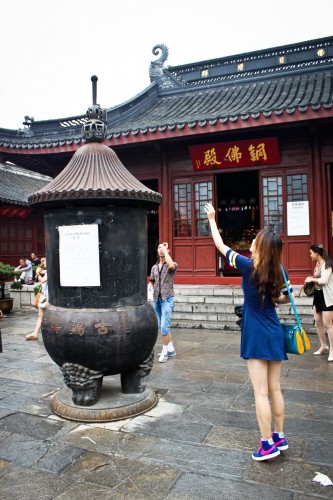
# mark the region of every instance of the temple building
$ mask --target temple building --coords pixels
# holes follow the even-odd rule
[[[238,284],[241,278],[226,265],[213,244],[204,207],[208,200],[216,207],[219,226],[226,244],[248,256],[251,242],[260,228],[270,228],[281,235],[283,242],[283,261],[294,283],[299,283],[312,272],[308,249],[312,243],[322,243],[333,256],[332,223],[333,173],[333,36],[258,51],[178,66],[167,66],[168,48],[163,45],[154,46],[153,53],[157,57],[149,67],[150,85],[130,100],[117,106],[104,109],[103,118],[107,126],[107,136],[104,143],[115,151],[126,168],[147,187],[162,194],[163,198],[160,210],[148,213],[149,266],[155,262],[157,241],[169,241],[172,257],[178,264],[177,282],[199,284]],[[39,174],[54,177],[67,165],[75,151],[84,143],[81,130],[88,117],[81,115],[38,122],[26,116],[23,128],[18,130],[0,129],[0,161],[5,164],[9,162]],[[6,262],[18,261],[17,247],[6,245],[6,235],[2,238],[1,259]],[[7,204],[0,199],[0,225],[15,223],[2,211],[1,204]]]
[[[53,178],[10,164],[0,164],[0,260],[13,265],[16,267],[19,263],[19,257],[23,255],[29,256],[33,252],[40,256],[45,255],[44,227],[43,213],[29,206],[28,199],[31,194],[47,185]]]

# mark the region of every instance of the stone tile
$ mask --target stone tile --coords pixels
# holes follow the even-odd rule
[[[259,430],[248,431],[243,429],[239,429],[232,427],[215,426],[207,436],[204,442],[204,444],[226,449],[236,449],[249,452],[248,458],[250,459],[250,453],[258,449],[260,436]],[[289,445],[288,456],[291,459],[296,460],[300,460],[304,458],[306,445],[306,439],[298,438],[290,438],[287,436]]]
[[[316,390],[320,392],[328,392],[332,394],[333,392],[333,373],[330,377],[330,379],[329,380],[327,375],[327,381],[317,381],[316,386]],[[332,364],[332,363],[329,365],[331,370],[333,369]]]
[[[56,497],[51,497],[55,500],[92,500],[90,499],[99,500],[113,500],[115,499],[113,490],[99,485],[97,488],[95,484],[84,483],[84,484],[71,485],[65,492],[61,494]]]
[[[172,442],[163,438],[154,444],[142,454],[140,460],[150,464],[167,465],[184,472],[191,472],[213,476],[220,477],[226,474],[239,478],[243,477],[248,460],[248,453],[236,450],[224,450],[214,447],[205,445],[203,446],[185,443]]]
[[[113,431],[120,431],[127,423],[131,421],[131,418],[126,418],[128,419],[119,420],[111,422],[104,422],[90,423],[88,424],[90,428],[94,428],[92,427],[98,428],[105,429]]]
[[[296,380],[292,378],[286,378],[282,380],[282,387],[285,389],[289,389],[309,391],[327,393],[333,393],[333,382],[328,380],[318,381],[314,378]]]
[[[70,482],[86,482],[98,484],[110,488],[114,488],[121,483],[126,481],[135,474],[147,468],[147,465],[137,460],[132,460],[88,451],[84,451],[80,458],[73,464],[68,467],[61,473],[61,477]]]
[[[307,440],[307,444],[305,454],[305,458],[306,462],[314,464],[332,466],[333,464],[333,438],[331,434],[326,437],[322,439],[312,439]],[[333,481],[333,475],[329,478]]]
[[[333,397],[332,393],[324,393],[315,391],[311,391],[292,389],[283,389],[283,393],[284,397],[286,403],[290,402],[295,403],[308,404],[310,401],[312,405],[316,405],[333,406]]]
[[[185,380],[198,380],[196,379],[212,381],[220,383],[224,382],[226,378],[226,375],[221,371],[205,370],[207,371],[199,370],[193,370],[191,371],[184,376]]]
[[[1,396],[1,392],[2,390],[1,386],[9,383],[10,381],[10,379],[0,377],[0,398]],[[3,363],[2,366],[3,368]]]
[[[30,390],[32,390],[32,386],[29,386],[29,392],[26,392],[27,390],[7,396],[0,400],[0,408],[8,408],[15,412],[20,412],[24,413],[27,412],[36,415],[42,415],[46,416],[51,413],[50,404],[50,396],[44,398],[42,394],[53,394],[52,388],[44,386],[38,386],[38,391],[40,394],[34,394],[33,391],[30,394]]]
[[[308,371],[309,367],[307,365],[306,369],[305,367],[301,369],[293,368],[289,368],[286,374],[286,378],[288,379],[292,378],[294,380],[303,380],[308,378]],[[327,373],[322,370],[320,366],[316,365],[317,366],[311,366],[311,374],[315,377],[316,381],[321,381],[319,380],[326,381],[327,379]]]
[[[0,493],[3,500],[17,499],[28,500],[38,499],[47,500],[54,500],[71,486],[64,480],[51,473],[41,473],[32,469],[22,467],[14,463],[10,463],[5,461],[0,461]],[[66,496],[67,500],[72,497]]]
[[[293,493],[269,486],[250,483],[227,477],[213,477],[205,475],[192,473],[184,473],[177,481],[170,492],[165,498],[165,500],[200,500],[204,499],[215,500],[229,499],[227,500],[251,500],[260,498],[270,500],[293,500]]]
[[[177,359],[178,362],[183,362],[187,360],[194,364],[198,363],[206,365],[206,367],[211,365],[210,364],[212,363],[218,365],[216,366],[221,365],[221,355],[210,352],[202,353],[200,352],[200,348],[197,348],[199,349],[190,352],[186,352],[182,354],[181,361],[179,357]]]
[[[160,399],[157,406],[145,413],[144,416],[148,417],[161,418],[162,418],[168,415],[172,415],[176,416],[184,411],[184,409],[182,405],[171,403],[169,403],[165,401]]]
[[[74,461],[79,458],[83,451],[77,448],[56,443],[46,440],[38,440],[25,436],[17,434],[13,434],[1,440],[0,458],[4,460],[14,462],[22,466],[49,472],[57,473]]]
[[[139,416],[123,427],[123,432],[135,433],[154,436],[162,438],[166,436],[174,441],[182,441],[196,443],[201,443],[205,438],[212,426],[207,422],[202,419],[196,414],[192,415],[192,413],[189,409],[187,412],[178,413],[176,418],[173,416],[167,415],[162,418],[158,418],[148,417],[144,415]]]
[[[325,436],[333,436],[333,422],[313,420],[306,420],[308,419],[299,420],[296,418],[290,418],[287,414],[285,421],[285,432],[289,435],[287,436],[311,437],[311,439],[319,439]]]
[[[234,401],[230,408],[231,410],[244,412],[248,413],[256,415],[255,414],[255,405],[254,398],[238,397],[234,400]]]
[[[176,389],[180,389],[185,392],[206,391],[212,386],[212,382],[208,380],[199,380],[181,381],[171,376],[167,380],[162,376],[157,378],[157,377],[151,380],[151,386],[155,389],[159,390],[163,390]]]
[[[209,388],[207,391],[209,393],[214,394],[229,395],[233,395],[235,398],[241,395],[244,396],[246,395],[247,388],[251,382],[247,382],[246,384],[239,384],[234,382],[230,382],[221,384],[214,382]],[[253,392],[252,385],[250,388],[252,393]]]
[[[41,418],[37,416],[23,413],[14,413],[0,420],[0,430],[3,430],[12,434],[19,434],[41,440],[52,439],[56,438],[78,426],[76,422],[57,421],[50,419]]]
[[[255,416],[249,416],[247,413],[223,410],[209,406],[202,406],[193,408],[197,418],[199,418],[204,422],[208,423],[212,425],[232,427],[251,430],[254,430],[258,428],[257,420],[256,420]]]
[[[135,459],[139,458],[145,451],[148,448],[156,442],[156,437],[143,436],[121,432],[114,432],[85,425],[77,428],[63,436],[57,440],[65,444],[91,451],[110,455],[111,456],[115,455],[119,457]]]
[[[204,444],[226,449],[236,449],[251,452],[258,448],[258,431],[250,431],[231,427],[215,426],[207,436],[205,440],[204,439]]]
[[[9,395],[16,394],[22,392],[26,392],[27,388],[26,384],[23,381],[15,380],[9,378],[5,380],[7,380],[7,384],[3,384],[0,388],[0,392],[1,398],[2,398]],[[38,391],[40,391],[40,389],[37,385]]]
[[[4,408],[0,408],[0,419],[2,419],[2,418],[12,414],[12,411],[9,409]]]
[[[308,495],[312,494],[314,495],[318,494],[325,498],[332,498],[332,487],[323,488],[313,480],[318,470],[318,465],[309,464],[305,462],[293,461],[288,459],[287,452],[282,457],[281,455],[274,460],[262,462],[249,461],[244,477],[245,480],[257,483],[270,485],[273,487],[280,487],[282,484],[284,489],[297,491],[299,494],[303,493]],[[333,467],[327,467],[321,466],[319,471],[331,478],[333,477]]]
[[[288,418],[293,417],[303,419],[315,419],[316,409],[317,408],[313,405],[286,403],[286,415]],[[255,415],[255,405],[254,398],[245,398],[237,398],[233,403],[230,409],[237,411],[241,411],[251,413]],[[327,420],[327,418],[324,418],[324,414],[320,418],[316,418],[318,420]],[[332,412],[332,409],[329,410]]]
[[[59,369],[58,377],[54,372],[48,372],[36,363],[34,366],[38,366],[38,369],[31,370],[28,367],[20,369],[19,367],[16,367],[6,370],[5,375],[6,378],[10,378],[14,380],[21,380],[25,381],[27,385],[30,384],[46,384],[52,385],[57,388],[64,386],[63,378]]]
[[[193,405],[197,406],[211,404],[215,408],[220,408],[229,409],[232,405],[236,397],[232,395],[226,395],[212,394],[206,391],[198,392],[187,392],[176,390],[171,389],[166,392],[161,398],[161,400],[168,401],[185,406]]]
[[[207,344],[203,342],[201,343],[197,343],[192,347],[191,352],[192,353],[196,355],[199,353],[200,354],[211,354],[213,348],[214,352],[215,352],[222,347],[221,342],[214,342]],[[187,354],[187,350],[183,350],[185,351],[180,351],[181,352],[181,356],[180,357],[185,360],[185,354]],[[179,351],[178,347],[178,342],[177,345],[177,356]]]
[[[0,357],[0,473],[9,467],[15,467],[15,474],[9,475],[11,485],[0,476],[0,497],[29,499],[46,498],[67,500],[148,498],[201,499],[245,498],[290,499],[326,498],[331,489],[314,483],[301,489],[301,480],[311,481],[318,469],[332,478],[331,445],[333,404],[333,368],[324,357],[315,357],[310,353],[303,356],[292,356],[289,362],[283,364],[282,379],[286,401],[286,432],[290,449],[271,463],[255,463],[250,457],[252,451],[258,447],[259,433],[255,415],[253,389],[248,378],[246,362],[239,357],[239,332],[189,329],[176,329],[172,332],[178,355],[165,364],[156,363],[146,383],[158,389],[160,396],[158,406],[141,416],[117,422],[84,424],[64,420],[51,413],[49,405],[53,393],[64,385],[60,369],[47,354],[42,339],[35,343],[25,341],[24,335],[32,330],[36,321],[36,311],[16,315],[1,322],[5,351]],[[161,337],[154,348],[160,352]],[[284,473],[290,482],[285,483]],[[56,486],[52,492],[53,481]]]
[[[315,406],[313,407],[314,411],[314,416],[312,417],[316,420],[321,420],[332,421],[333,410],[333,406]]]
[[[116,499],[150,499],[152,500],[165,499],[168,492],[179,475],[179,472],[168,466],[163,466],[150,465],[136,473],[118,486],[113,490]]]

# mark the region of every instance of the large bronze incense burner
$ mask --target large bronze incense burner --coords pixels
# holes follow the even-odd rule
[[[87,143],[77,151],[65,169],[45,187],[30,197],[30,203],[43,209],[45,216],[46,253],[48,266],[49,306],[44,315],[42,330],[44,344],[50,356],[61,367],[66,385],[71,389],[71,404],[66,398],[56,397],[51,404],[53,411],[65,417],[83,421],[112,420],[141,413],[156,403],[155,393],[146,389],[142,379],[151,371],[153,363],[153,349],[157,336],[157,318],[151,305],[147,300],[147,209],[159,205],[162,195],[149,189],[130,174],[113,151],[102,143],[107,128],[101,120],[101,109],[94,103],[87,113],[88,120],[83,128]],[[119,402],[119,394],[116,395],[118,411],[106,409],[106,403],[101,404],[103,397],[103,377],[120,373],[121,393],[126,394],[141,394],[145,397],[129,403],[129,412],[124,411],[127,402]],[[76,407],[92,407],[99,402],[101,409],[88,416]],[[111,399],[115,384],[106,397]]]

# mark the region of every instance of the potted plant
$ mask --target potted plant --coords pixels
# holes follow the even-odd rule
[[[9,297],[5,297],[5,282],[12,279],[15,275],[15,269],[13,266],[0,262],[0,308],[3,313],[8,313],[12,311],[13,305],[13,298]]]

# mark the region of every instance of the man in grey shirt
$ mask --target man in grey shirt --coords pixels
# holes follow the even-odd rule
[[[171,339],[170,326],[171,314],[174,307],[174,281],[178,263],[174,263],[170,255],[170,250],[167,242],[162,242],[158,247],[158,251],[159,261],[151,268],[150,281],[154,289],[153,303],[155,311],[157,315],[159,327],[162,335],[162,351],[159,355],[159,362],[163,363],[167,361],[169,357],[177,356]]]

